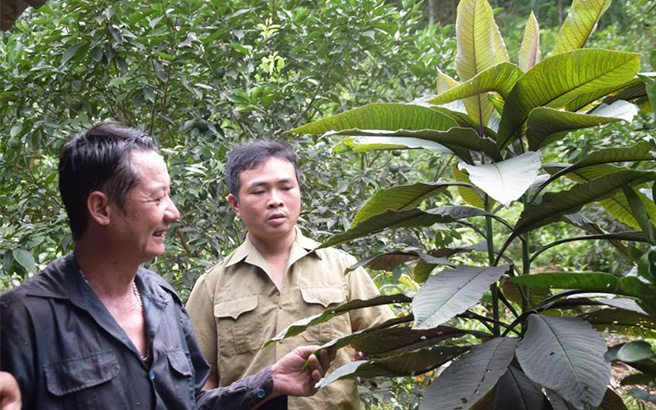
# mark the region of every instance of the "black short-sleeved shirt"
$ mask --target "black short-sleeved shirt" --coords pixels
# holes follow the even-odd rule
[[[0,370],[8,371],[16,377],[22,392],[24,409],[170,409],[251,408],[271,394],[273,387],[270,368],[250,378],[229,387],[207,391],[200,391],[209,373],[209,367],[199,351],[187,313],[177,295],[170,285],[153,272],[140,268],[135,280],[141,292],[146,316],[146,329],[150,358],[145,363],[127,335],[106,309],[82,277],[72,254],[55,261],[22,285],[0,296]]]

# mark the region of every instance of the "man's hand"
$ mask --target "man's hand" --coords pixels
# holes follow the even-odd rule
[[[0,410],[21,410],[22,406],[21,395],[18,385],[14,377],[10,373],[4,372],[0,372]]]
[[[320,351],[316,355],[312,355],[320,346],[304,346],[297,348],[283,357],[272,366],[272,375],[274,382],[273,395],[308,396],[315,394],[317,390],[314,385],[324,376],[331,362],[335,357],[335,349],[328,351],[324,350]],[[306,361],[309,361],[309,368],[300,373]]]

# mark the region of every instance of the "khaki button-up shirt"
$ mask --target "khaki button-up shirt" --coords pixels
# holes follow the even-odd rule
[[[359,268],[345,275],[345,269],[357,262],[354,257],[334,248],[314,250],[319,244],[307,238],[296,227],[297,235],[289,256],[282,292],[276,287],[266,262],[247,236],[243,244],[207,273],[198,279],[190,296],[187,306],[200,347],[212,370],[218,373],[220,387],[252,374],[273,363],[298,346],[313,344],[321,345],[339,336],[369,327],[393,317],[391,310],[386,306],[358,309],[311,327],[301,334],[261,349],[262,344],[298,320],[321,313],[328,307],[334,307],[354,299],[367,299],[380,293],[364,269]],[[339,380],[322,389],[312,397],[303,398],[289,397],[289,409],[360,409],[356,383],[352,380]],[[351,361],[354,351],[348,347],[339,350],[329,372]]]

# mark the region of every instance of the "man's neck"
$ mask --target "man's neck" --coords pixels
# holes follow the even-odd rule
[[[271,257],[275,259],[282,257],[280,256],[288,257],[296,238],[296,231],[294,228],[284,237],[274,239],[262,239],[249,234],[249,238],[254,247],[258,250],[264,259],[268,261]]]
[[[74,256],[84,278],[95,293],[101,296],[110,296],[123,295],[133,291],[132,285],[138,269],[138,265],[126,263],[119,258],[114,256],[105,249],[101,249],[85,243],[75,243]]]

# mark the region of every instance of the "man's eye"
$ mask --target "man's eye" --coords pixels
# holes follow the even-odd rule
[[[260,195],[264,194],[264,191],[260,190],[261,191],[254,191],[253,194],[256,195]]]

